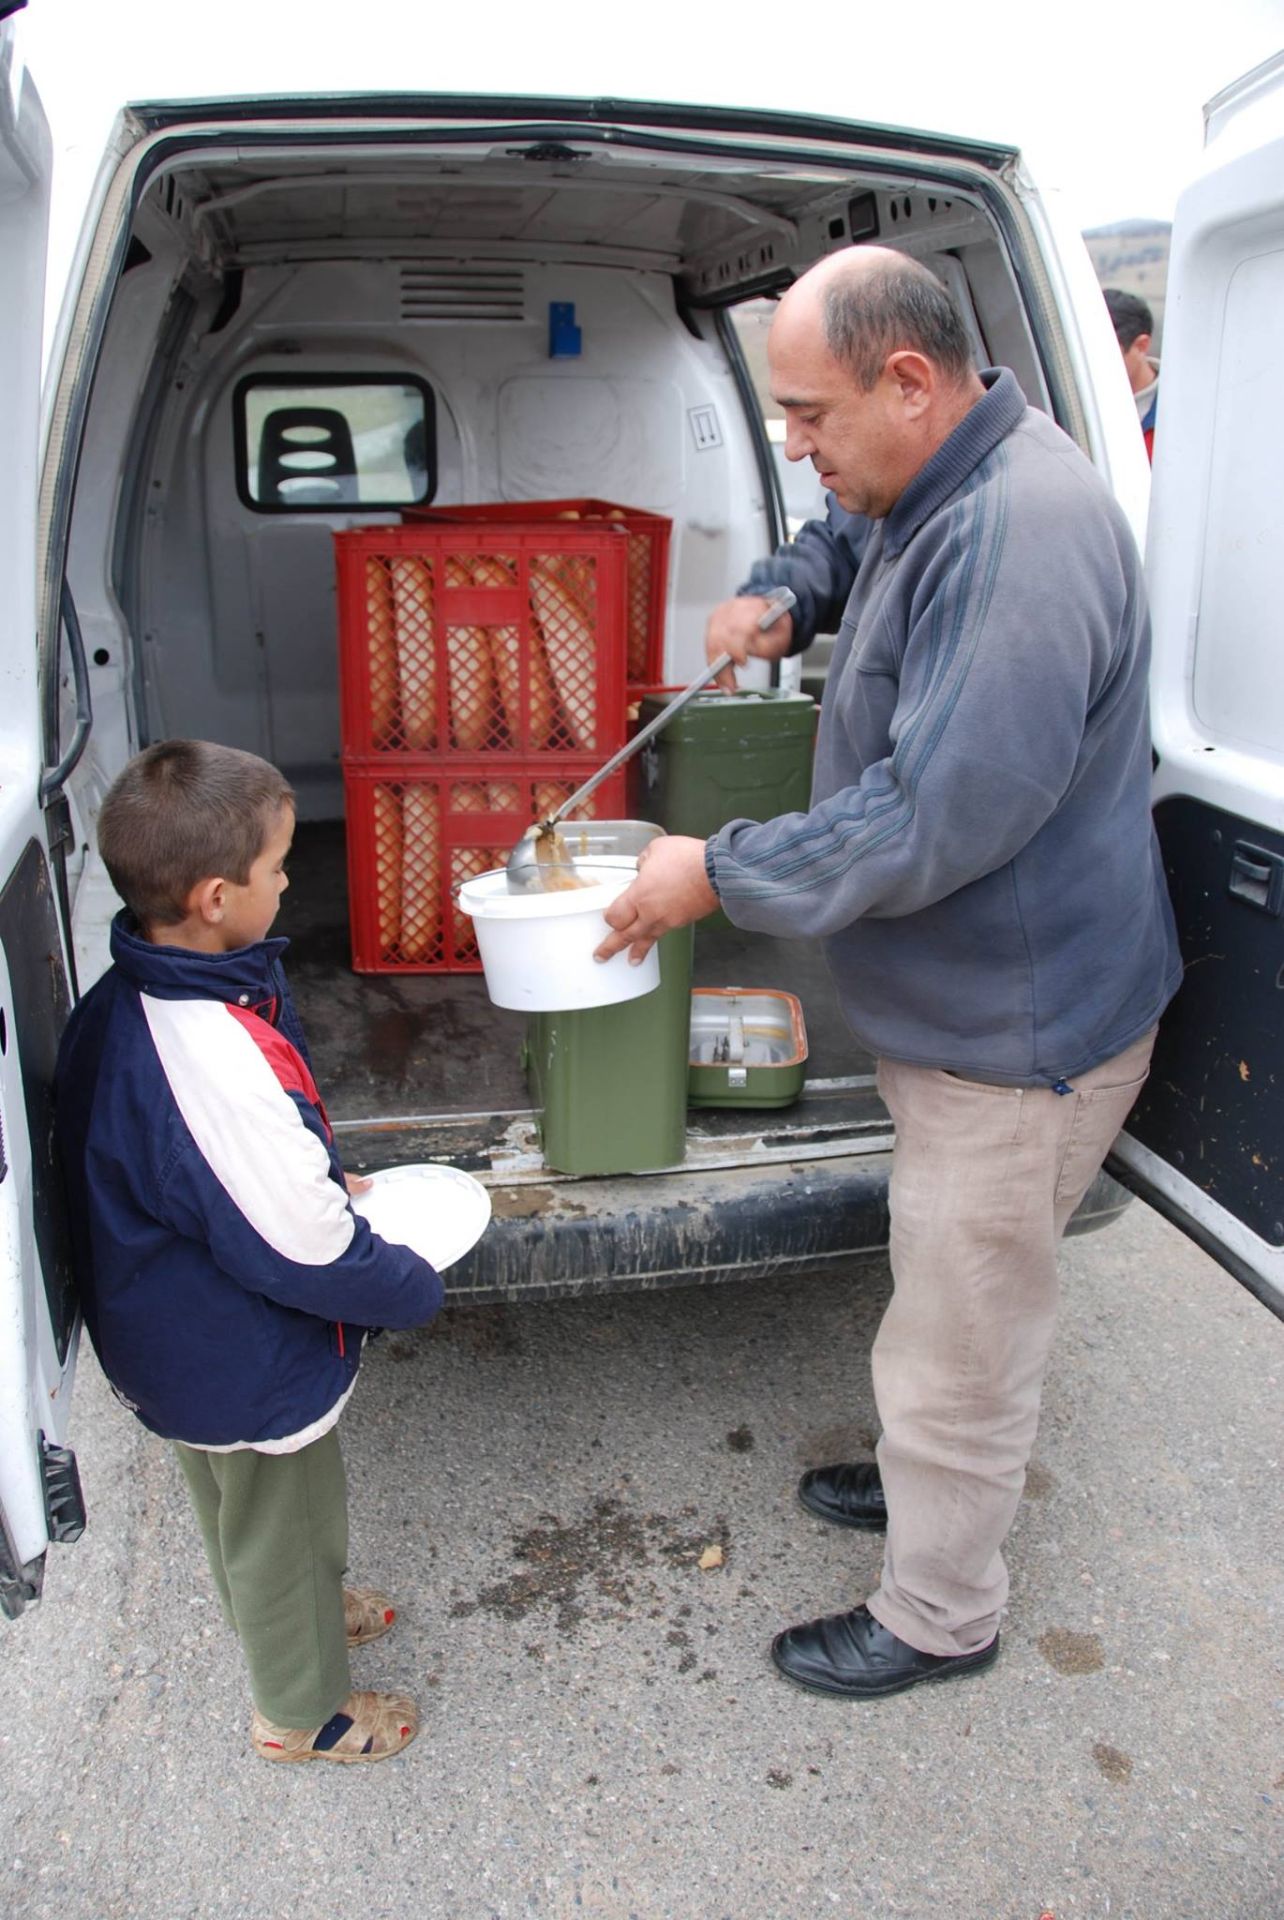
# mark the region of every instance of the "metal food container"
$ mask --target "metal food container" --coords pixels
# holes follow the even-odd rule
[[[582,819],[573,815],[560,821],[557,829],[572,858],[611,857],[636,859],[644,847],[665,832],[661,826],[643,820],[614,820]]]
[[[785,991],[731,988],[694,988],[691,998],[688,1098],[691,1106],[768,1108],[787,1105],[797,1098],[803,1085],[808,1048],[802,1007],[797,997]]]

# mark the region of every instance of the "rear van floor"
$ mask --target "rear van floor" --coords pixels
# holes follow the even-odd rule
[[[452,1114],[511,1113],[531,1107],[521,1058],[526,1017],[491,1005],[481,974],[355,974],[351,966],[345,836],[343,822],[300,823],[289,862],[289,884],[274,931],[291,939],[285,966],[309,1041],[316,1076],[332,1120],[343,1123]],[[785,990],[801,999],[809,1044],[807,1080],[869,1075],[873,1064],[845,1027],[819,942],[781,940],[712,925],[696,931],[693,985]],[[721,1110],[701,1110],[701,1126],[718,1128]]]

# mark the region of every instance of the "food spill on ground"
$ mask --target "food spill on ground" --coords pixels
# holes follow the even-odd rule
[[[1092,1748],[1092,1757],[1105,1778],[1113,1783],[1122,1784],[1130,1778],[1133,1766],[1132,1758],[1126,1753],[1104,1742],[1096,1742]]]
[[[1063,1675],[1080,1675],[1098,1671],[1104,1666],[1104,1656],[1100,1639],[1096,1634],[1081,1634],[1062,1628],[1053,1628],[1041,1635],[1037,1642],[1039,1650],[1050,1666]]]
[[[567,1636],[576,1632],[596,1599],[607,1602],[619,1617],[633,1612],[642,1601],[660,1601],[663,1597],[653,1576],[666,1561],[674,1569],[695,1569],[713,1534],[725,1554],[730,1542],[725,1520],[717,1515],[712,1525],[695,1531],[695,1509],[677,1517],[633,1511],[611,1496],[603,1496],[581,1518],[568,1524],[555,1514],[546,1514],[512,1538],[511,1557],[518,1564],[506,1577],[480,1589],[475,1599],[455,1601],[451,1615],[460,1619],[482,1610],[515,1622],[540,1609],[552,1611],[558,1631]]]

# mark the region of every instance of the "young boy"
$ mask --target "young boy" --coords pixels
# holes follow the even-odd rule
[[[112,925],[113,966],[74,1011],[59,1051],[56,1112],[85,1322],[103,1370],[119,1397],[152,1431],[171,1439],[187,1480],[226,1617],[240,1638],[250,1675],[253,1751],[275,1761],[377,1761],[405,1747],[418,1729],[415,1707],[403,1694],[352,1691],[347,1650],[385,1632],[395,1616],[382,1595],[341,1586],[348,1545],[345,1482],[335,1423],[353,1388],[366,1329],[418,1327],[438,1312],[444,1292],[435,1269],[405,1247],[382,1242],[350,1208],[346,1183],[279,962],[286,941],[266,938],[278,911],[294,824],[293,793],[277,770],[254,755],[206,742],[173,740],[151,747],[128,764],[105,798],[99,821],[99,850],[126,908]]]

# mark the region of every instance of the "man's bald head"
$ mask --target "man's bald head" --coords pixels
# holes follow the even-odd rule
[[[768,341],[772,393],[786,422],[785,455],[792,460],[810,459],[823,485],[849,511],[883,518],[913,478],[985,394],[959,312],[930,271],[890,249],[856,246],[830,256],[803,276],[780,301]]]
[[[787,327],[794,318],[806,325],[820,324],[825,344],[833,358],[847,368],[862,391],[872,391],[890,354],[902,349],[921,353],[935,365],[947,383],[962,384],[975,370],[970,341],[954,301],[930,269],[891,248],[859,245],[832,254],[810,269],[781,300],[778,317]]]

